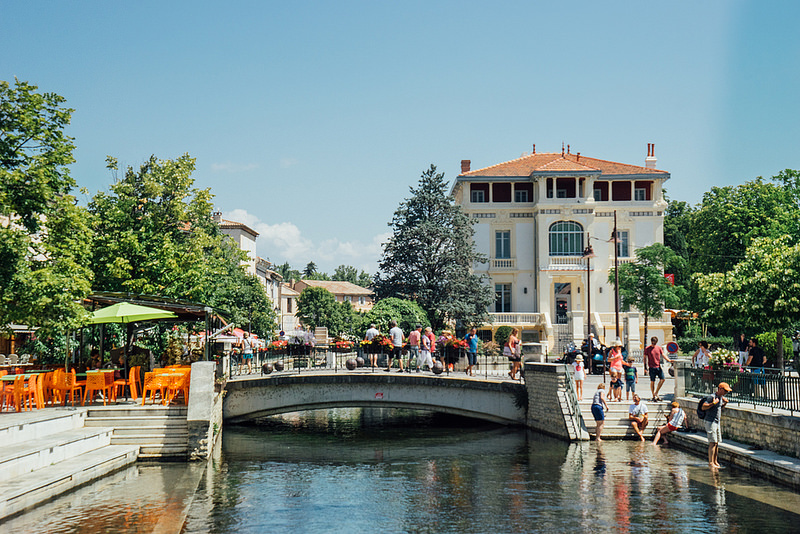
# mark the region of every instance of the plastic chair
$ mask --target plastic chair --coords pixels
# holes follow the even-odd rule
[[[13,396],[16,378],[14,382],[3,382],[0,391],[0,409],[5,409],[7,405],[9,408],[12,406],[14,397]],[[3,373],[7,374],[8,370]]]
[[[169,386],[168,377],[162,376],[154,372],[146,372],[145,375],[142,393],[142,405],[144,405],[147,397],[148,392],[150,392],[150,396],[151,404],[155,402],[155,395],[157,391],[160,395],[162,404],[166,403],[166,392]]]
[[[113,374],[111,377],[111,382],[110,384],[105,375],[108,374],[101,371],[96,371],[92,372],[87,372],[86,388],[83,395],[81,405],[84,406],[88,396],[90,399],[90,403],[93,403],[97,391],[102,392],[103,396],[103,405],[105,406],[112,394],[113,384]]]
[[[54,372],[50,371],[42,374],[42,378],[40,382],[42,389],[42,400],[45,405],[53,401],[53,380]]]
[[[14,353],[13,353],[8,356],[10,366],[11,365],[15,365],[19,363],[18,360],[18,355]]]
[[[34,374],[29,377],[27,383],[24,387],[23,394],[23,404],[26,410],[33,410],[35,405],[37,409],[41,409],[43,405],[41,393],[41,376],[37,374]]]
[[[56,372],[54,376],[54,385],[53,389],[59,394],[59,400],[62,400],[64,406],[66,402],[67,393],[69,393],[70,402],[74,407],[74,392],[78,391],[78,398],[80,399],[82,395],[82,386],[78,383],[74,369],[69,373],[59,369]]]
[[[172,402],[179,393],[183,393],[183,403],[188,405],[188,401],[190,382],[190,372],[184,372],[180,378],[172,380],[168,393],[169,401]]]
[[[25,388],[24,375],[17,375],[12,385],[6,386],[3,389],[3,406],[11,408],[13,406],[17,412],[21,411],[21,404]]]
[[[128,379],[121,378],[114,381],[114,399],[118,397],[120,390],[124,396],[126,386],[129,388],[130,396],[133,400],[138,400],[138,391],[140,388],[140,374],[141,366],[135,366],[130,369]]]

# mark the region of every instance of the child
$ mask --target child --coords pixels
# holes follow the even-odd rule
[[[625,381],[626,401],[629,400],[631,392],[636,393],[636,383],[638,383],[638,370],[634,364],[635,358],[630,356],[626,362],[624,362]]]
[[[615,374],[610,382],[610,397],[617,402],[621,402],[622,388],[622,379],[619,374]]]
[[[682,426],[685,419],[685,414],[676,401],[671,402],[671,410],[667,418],[667,424],[658,428],[653,442],[655,446],[663,436],[664,445],[669,444],[665,434],[678,430]]]
[[[583,358],[581,355],[577,355],[576,359],[572,364],[574,371],[574,376],[576,387],[576,391],[579,400],[582,400],[583,384],[585,377],[585,372],[583,362]]]

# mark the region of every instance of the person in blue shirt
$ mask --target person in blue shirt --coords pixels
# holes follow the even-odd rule
[[[477,364],[477,357],[478,341],[477,330],[473,327],[467,335],[463,339],[468,342],[467,353],[468,364],[465,371],[467,375],[474,376],[473,366]]]

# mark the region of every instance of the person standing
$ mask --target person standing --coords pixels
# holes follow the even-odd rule
[[[739,366],[744,367],[748,358],[749,343],[744,333],[740,333],[739,338],[737,342],[738,353],[739,357]]]
[[[417,370],[419,372],[421,367],[423,370],[426,365],[429,370],[433,371],[433,361],[431,355],[431,351],[432,341],[430,337],[426,333],[420,336],[420,363],[418,363]],[[426,331],[430,331],[429,326]]]
[[[392,350],[389,356],[388,366],[385,372],[390,372],[393,360],[397,359],[399,363],[399,368],[398,372],[403,372],[403,363],[401,355],[402,353],[403,339],[404,337],[402,329],[398,328],[396,320],[392,320],[390,323],[390,329],[389,334],[392,344]]]
[[[658,394],[665,381],[664,373],[661,367],[661,362],[662,358],[671,364],[672,362],[663,352],[660,346],[657,345],[658,337],[651,337],[651,345],[646,348],[644,352],[645,358],[645,370],[649,370],[651,392],[653,401],[662,401]],[[655,384],[656,380],[660,381],[657,386]]]
[[[624,367],[625,381],[626,401],[629,400],[631,393],[636,394],[636,383],[638,383],[638,370],[635,365],[635,358],[631,355],[626,362],[623,362]]]
[[[504,345],[503,354],[508,357],[512,364],[512,370],[508,373],[512,380],[516,380],[516,374],[521,366],[521,358],[518,354],[517,347],[519,340],[517,337],[519,329],[513,328],[511,333],[507,341]]]
[[[671,410],[667,418],[667,424],[658,428],[653,441],[654,446],[658,444],[659,440],[663,438],[664,444],[669,444],[665,434],[676,431],[681,428],[685,419],[685,412],[681,409],[679,404],[676,400],[671,403]]]
[[[409,333],[408,340],[409,354],[408,359],[407,372],[411,372],[412,360],[415,362],[417,373],[420,369],[419,361],[420,357],[420,343],[422,326],[418,324],[414,330]]]
[[[752,338],[749,342],[749,356],[747,360],[746,365],[749,369],[751,373],[760,375],[764,373],[764,369],[766,362],[766,355],[762,348],[758,346],[758,342],[756,338]],[[754,377],[753,383],[754,387],[754,392],[757,396],[761,390],[765,389],[765,379],[762,377]],[[756,386],[761,386],[760,388]]]
[[[577,355],[575,360],[572,364],[574,371],[574,378],[576,387],[576,391],[578,399],[582,401],[583,389],[583,385],[585,378],[585,371],[583,357],[581,354]]]
[[[648,424],[648,410],[646,404],[643,402],[638,394],[634,393],[633,398],[633,403],[629,407],[629,420],[634,431],[638,436],[641,441],[645,441],[643,433]]]
[[[695,368],[702,369],[709,364],[710,355],[710,351],[708,349],[708,342],[704,340],[698,341],[698,347],[697,351],[693,354],[692,359]]]
[[[716,393],[705,398],[701,402],[701,410],[705,412],[704,423],[708,438],[708,454],[709,466],[712,468],[719,468],[718,457],[719,444],[722,440],[721,433],[721,424],[720,426],[722,408],[727,405],[728,400],[724,397],[725,393],[729,392],[733,389],[725,382],[721,382],[718,386]]]
[[[467,375],[474,376],[473,366],[477,364],[478,337],[476,328],[474,326],[464,338],[468,345],[467,350],[467,356],[468,364],[465,371]]]
[[[596,441],[602,441],[601,436],[604,424],[605,412],[609,409],[604,394],[605,384],[601,383],[598,385],[592,401],[591,410],[596,423],[596,429],[595,431]]]
[[[432,331],[432,329],[429,325],[425,330],[424,335],[427,336],[430,341],[430,345],[431,359],[433,360],[435,356],[436,350],[436,338]]]
[[[252,373],[253,349],[253,344],[249,337],[249,333],[245,333],[240,344],[243,356],[243,361],[247,366],[248,374]]]
[[[623,366],[622,343],[620,339],[616,338],[612,343],[612,347],[608,354],[609,375],[612,379],[616,376],[621,377],[623,373]]]
[[[365,340],[371,342],[380,334],[375,324],[373,322],[367,330],[365,334]],[[370,361],[370,365],[373,369],[377,364],[377,352],[374,347],[369,347],[370,352],[369,357]]]

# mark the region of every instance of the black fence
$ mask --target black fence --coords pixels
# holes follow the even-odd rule
[[[777,369],[764,369],[757,372],[745,371],[701,369],[685,368],[685,388],[687,394],[703,396],[715,393],[720,382],[726,382],[733,390],[726,395],[729,401],[763,406],[791,411],[800,411],[800,377],[789,374]]]

